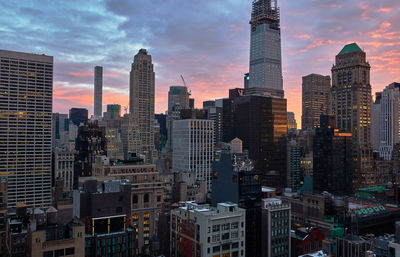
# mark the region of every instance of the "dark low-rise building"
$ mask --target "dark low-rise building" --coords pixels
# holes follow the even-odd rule
[[[86,256],[135,256],[135,246],[136,235],[134,229],[130,227],[131,217],[131,184],[127,181],[121,180],[105,181],[101,183],[99,189],[97,180],[93,179],[87,179],[82,188],[74,191],[74,217],[78,217],[85,225],[85,235],[85,250]]]

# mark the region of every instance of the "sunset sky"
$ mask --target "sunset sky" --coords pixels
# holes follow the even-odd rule
[[[103,105],[116,103],[126,106],[128,102],[129,69],[134,56],[140,48],[147,48],[155,63],[156,81],[156,111],[161,114],[167,107],[167,96],[169,85],[181,85],[180,74],[184,76],[199,108],[204,100],[228,97],[228,88],[243,87],[243,73],[248,72],[251,0],[92,0],[78,1],[32,0],[22,1],[0,1],[0,49],[47,54],[55,57],[54,80],[54,112],[67,113],[71,107],[86,107],[93,113],[93,68],[97,65],[104,66]],[[301,77],[313,73],[329,75],[335,56],[346,43],[357,42],[365,51],[372,68],[371,72],[373,92],[381,90],[392,82],[400,80],[400,0],[394,0],[339,0],[277,0],[281,10],[283,73],[285,94],[288,100],[288,111],[294,111],[299,126],[301,122]]]

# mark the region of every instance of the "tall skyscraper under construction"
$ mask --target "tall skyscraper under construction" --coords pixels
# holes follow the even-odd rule
[[[283,89],[282,66],[281,49],[280,11],[276,0],[254,0],[252,4],[252,11],[250,24],[251,26],[250,51],[250,59],[249,82],[245,84],[248,86],[246,94],[250,94],[254,92],[261,92],[273,96],[283,98],[284,94]]]

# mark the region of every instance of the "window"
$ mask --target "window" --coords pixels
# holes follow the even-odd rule
[[[132,203],[135,204],[139,203],[138,202],[138,195],[134,194],[136,195],[133,195],[132,199]]]
[[[144,202],[147,203],[149,202],[149,196],[150,195],[146,194],[144,196]]]
[[[47,252],[43,252],[43,257],[53,257],[53,251],[45,251]]]
[[[232,249],[235,249],[239,247],[239,243],[237,242],[232,244]]]
[[[222,234],[222,240],[225,240],[229,239],[229,233],[226,233]]]
[[[212,241],[215,242],[220,241],[220,235],[218,234],[212,236]]]
[[[220,250],[220,246],[214,246],[213,249],[213,253],[219,252]]]
[[[213,225],[213,232],[217,232],[220,231],[220,225]]]
[[[222,230],[229,230],[230,224],[228,223],[222,225]]]
[[[230,249],[230,244],[226,244],[222,245],[222,250],[225,251]]]
[[[238,227],[238,222],[233,222],[231,225],[231,229],[237,229]]]
[[[68,255],[74,255],[75,253],[75,248],[73,247],[71,248],[66,248],[65,250],[65,254]]]
[[[238,238],[238,231],[235,231],[231,233],[231,237],[232,239],[237,238]]]
[[[55,250],[54,255],[55,257],[64,256],[64,249],[58,249],[60,250]]]

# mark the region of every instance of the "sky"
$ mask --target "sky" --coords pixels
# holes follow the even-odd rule
[[[130,67],[134,56],[140,48],[146,48],[152,56],[156,74],[156,113],[163,113],[167,108],[168,90],[170,85],[183,85],[179,75],[184,76],[198,107],[202,107],[202,101],[227,97],[229,88],[243,87],[243,74],[248,72],[251,0],[87,0],[83,1],[71,0],[66,1],[46,0],[0,1],[0,49],[54,55],[54,93],[53,112],[67,113],[71,107],[85,107],[93,114],[93,70],[96,65],[104,66],[103,91],[103,110],[109,104],[128,105]],[[281,10],[282,46],[284,90],[288,101],[288,111],[295,112],[298,125],[301,125],[301,77],[313,73],[330,75],[335,56],[345,44],[355,42],[367,53],[367,58],[371,65],[371,84],[374,92],[381,90],[392,82],[400,80],[400,0],[277,0]]]

